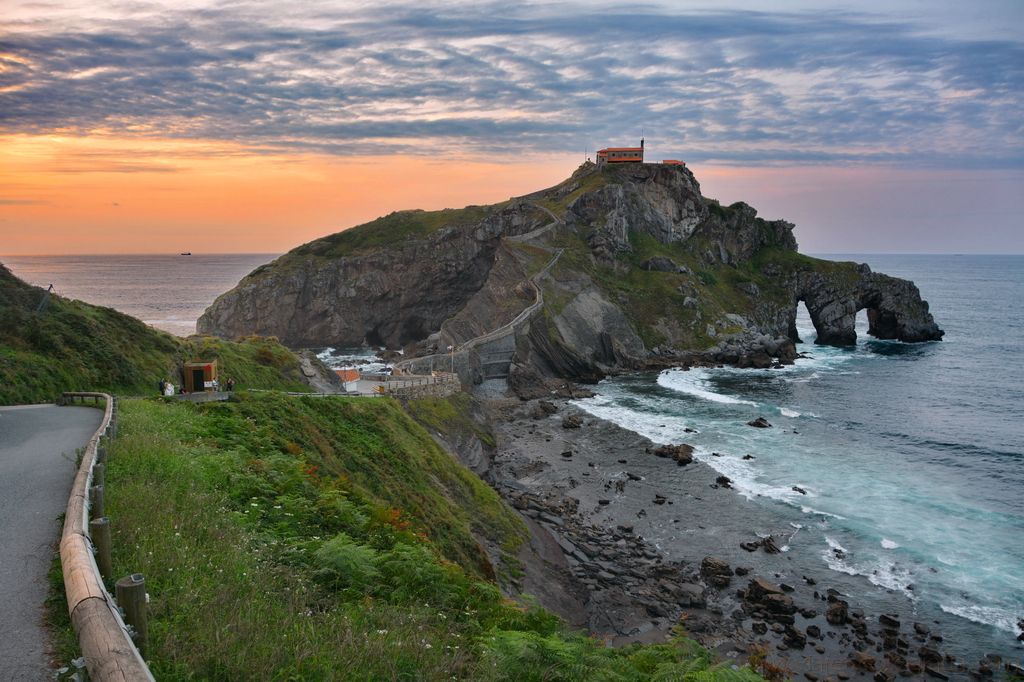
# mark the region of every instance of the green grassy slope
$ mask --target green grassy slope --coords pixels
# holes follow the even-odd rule
[[[138,320],[113,310],[51,295],[42,310],[37,310],[44,297],[44,290],[25,284],[0,264],[0,405],[51,401],[64,390],[98,390],[129,394],[155,393],[160,377],[179,383],[178,367],[182,361],[219,359],[221,376],[234,376],[239,388],[274,388],[292,390],[309,390],[302,381],[297,358],[273,339],[251,338],[237,343],[208,338],[181,339],[147,326]]]
[[[122,401],[119,439],[111,446],[107,477],[107,506],[114,525],[115,573],[143,572],[152,600],[148,659],[158,680],[398,680],[648,680],[653,679],[756,680],[751,671],[714,667],[707,652],[684,640],[662,645],[613,650],[586,636],[568,631],[549,612],[507,601],[488,578],[476,537],[512,549],[524,539],[522,523],[491,489],[435,446],[427,433],[388,399],[302,398],[243,394],[233,403],[193,405],[155,399]]]

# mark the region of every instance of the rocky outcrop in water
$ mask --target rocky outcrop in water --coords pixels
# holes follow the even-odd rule
[[[818,272],[801,272],[793,286],[795,297],[805,303],[817,333],[817,343],[832,345],[852,345],[856,340],[855,324],[857,312],[866,309],[868,313],[869,333],[876,338],[915,342],[941,339],[943,333],[931,317],[927,302],[921,298],[919,290],[912,282],[872,272],[865,263],[857,266],[858,277],[840,278],[826,276]]]
[[[873,272],[865,265],[818,260],[798,253],[791,222],[761,219],[754,208],[741,202],[726,207],[701,195],[699,184],[687,167],[644,164],[597,167],[587,163],[562,184],[500,205],[439,212],[401,212],[305,245],[248,275],[235,289],[221,296],[199,320],[199,332],[235,336],[254,333],[277,336],[290,345],[405,345],[408,354],[443,353],[448,345],[473,347],[470,336],[501,328],[512,320],[514,339],[500,350],[477,347],[478,359],[455,358],[456,366],[493,368],[503,362],[491,376],[508,376],[511,386],[526,398],[566,389],[551,378],[592,381],[619,369],[710,361],[746,367],[769,367],[795,359],[796,307],[804,301],[817,331],[817,343],[844,345],[854,343],[856,312],[867,309],[872,336],[916,343],[943,337],[914,283]]]

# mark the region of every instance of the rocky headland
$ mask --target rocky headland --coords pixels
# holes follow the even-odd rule
[[[599,167],[587,163],[560,185],[495,205],[433,212],[405,211],[305,244],[249,274],[232,290],[219,297],[198,321],[199,332],[229,337],[257,334],[275,336],[290,346],[382,346],[405,349],[407,356],[428,356],[456,346],[460,375],[471,385],[493,376],[508,377],[511,387],[524,397],[549,393],[552,379],[592,381],[619,370],[695,362],[721,362],[759,368],[793,361],[797,305],[804,301],[822,344],[854,344],[856,312],[866,309],[874,337],[912,342],[940,339],[943,335],[914,283],[872,272],[867,265],[826,261],[799,254],[791,222],[760,219],[755,209],[741,202],[726,206],[702,195],[698,181],[686,167],[644,163]],[[510,325],[504,346],[471,343],[475,338]]]

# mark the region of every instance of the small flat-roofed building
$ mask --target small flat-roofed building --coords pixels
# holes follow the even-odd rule
[[[184,362],[182,374],[184,391],[188,393],[219,390],[217,371],[217,360],[209,361]]]
[[[344,368],[342,369],[336,369],[335,372],[342,382],[343,382],[345,390],[349,392],[357,392],[358,388],[358,382],[361,377],[359,370],[354,368]]]
[[[598,150],[596,154],[598,166],[615,163],[642,163],[644,154],[644,140],[642,139],[639,147],[614,147]]]

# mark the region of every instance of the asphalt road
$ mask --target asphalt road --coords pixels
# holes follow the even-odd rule
[[[49,637],[42,623],[44,602],[48,592],[47,575],[60,533],[59,516],[64,512],[75,473],[76,450],[85,446],[102,419],[102,410],[85,407],[59,407],[51,405],[0,407],[0,682],[50,680],[54,677],[49,664]]]

